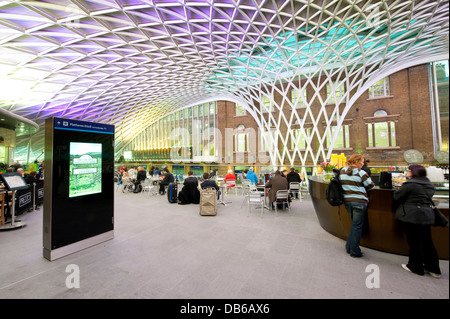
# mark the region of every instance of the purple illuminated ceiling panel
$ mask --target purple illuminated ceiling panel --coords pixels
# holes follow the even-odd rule
[[[308,0],[252,1],[248,0],[208,1],[155,0],[151,1],[123,0],[83,1],[77,0],[48,0],[44,1],[0,1],[0,84],[4,92],[0,96],[0,106],[43,125],[46,116],[61,116],[116,124],[118,150],[123,147],[121,136],[134,137],[148,125],[177,109],[220,96],[229,96],[242,101],[257,114],[262,90],[269,90],[280,82],[286,81],[322,70],[327,74],[340,74],[346,67],[355,65],[355,70],[364,67],[379,72],[400,64],[448,53],[448,1],[418,0],[411,6],[408,1],[359,1],[323,0],[320,7]],[[377,33],[370,31],[389,24],[388,32]],[[141,118],[135,125],[127,125],[137,116]],[[395,38],[391,38],[390,30],[398,33]],[[369,79],[372,74],[359,72]],[[395,50],[385,47],[388,42]],[[349,32],[338,33],[341,29]]]

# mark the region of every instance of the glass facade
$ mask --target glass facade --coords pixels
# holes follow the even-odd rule
[[[195,160],[214,160],[217,156],[215,148],[217,136],[216,132],[217,122],[217,102],[211,102],[183,109],[176,112],[172,113],[152,124],[145,129],[124,148],[124,153],[129,161],[180,161],[189,162]]]

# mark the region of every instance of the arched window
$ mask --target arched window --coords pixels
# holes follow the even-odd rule
[[[376,148],[385,147],[397,147],[396,138],[396,124],[398,116],[394,115],[390,115],[384,110],[378,110],[374,112],[373,117],[369,118],[365,118],[367,124],[368,134],[368,147]]]

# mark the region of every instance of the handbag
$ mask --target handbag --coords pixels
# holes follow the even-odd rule
[[[445,227],[449,227],[449,222],[445,215],[433,204],[432,208],[433,208],[434,213],[435,217],[435,221],[433,225],[434,226]]]
[[[430,207],[432,208],[434,215],[435,219],[434,220],[433,226],[444,227],[449,227],[449,222],[447,218],[436,206],[432,199],[433,198],[429,198],[431,203]]]

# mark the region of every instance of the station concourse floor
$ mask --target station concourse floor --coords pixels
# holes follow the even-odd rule
[[[243,197],[232,193],[226,198],[231,202],[227,206],[219,205],[218,215],[213,217],[199,216],[199,205],[181,205],[168,203],[166,196],[159,195],[124,193],[115,191],[115,226],[113,239],[50,262],[42,257],[42,232],[43,208],[18,216],[27,225],[19,229],[0,232],[0,299],[7,299],[141,299],[388,299],[449,299],[449,261],[440,260],[442,275],[440,279],[412,274],[402,269],[401,264],[407,262],[407,256],[396,255],[361,247],[365,254],[364,258],[352,258],[345,253],[344,241],[328,233],[320,227],[311,200],[293,201],[290,214],[285,210],[275,213],[265,209],[263,216],[253,206],[249,215],[246,204],[241,208]],[[71,272],[66,270],[67,265],[78,265],[80,288],[67,288],[66,281]],[[379,270],[379,287],[367,287],[366,283],[376,285],[374,268]]]

